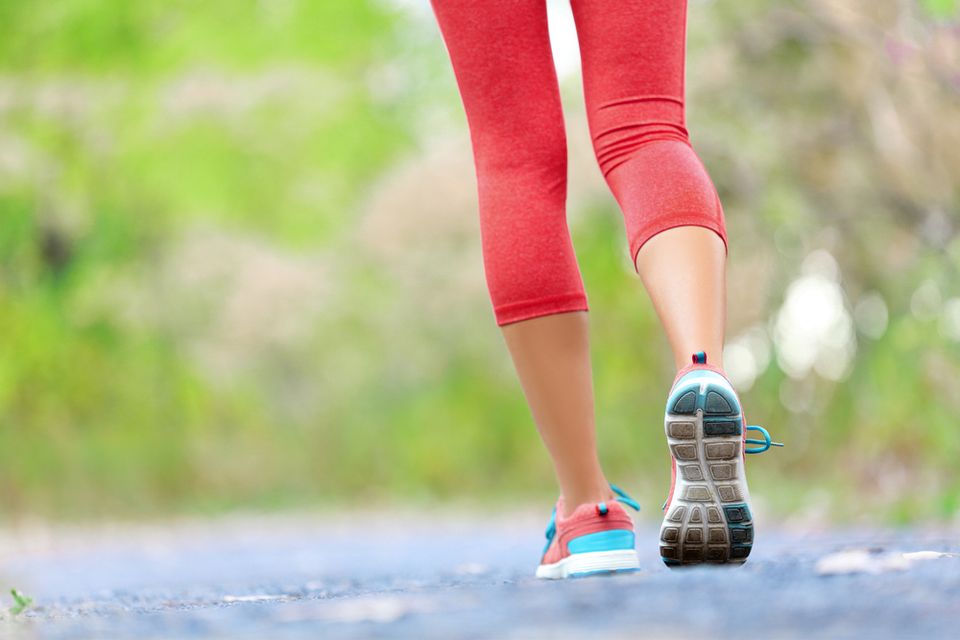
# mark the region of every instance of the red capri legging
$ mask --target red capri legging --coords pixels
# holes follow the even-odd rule
[[[431,0],[454,70],[470,129],[478,187],[480,223],[485,275],[498,326],[549,314],[589,309],[566,218],[567,152],[563,114],[548,33],[546,0]],[[689,141],[684,112],[684,70],[686,23],[686,0],[571,0],[581,52],[584,91],[590,132],[598,164],[623,213],[632,259],[650,237],[667,229],[688,224],[712,229],[726,242],[723,212],[714,186]]]

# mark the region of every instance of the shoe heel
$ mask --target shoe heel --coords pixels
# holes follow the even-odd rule
[[[537,578],[558,579],[608,573],[632,572],[639,569],[639,559],[635,550],[635,536],[632,530],[617,529],[586,534],[572,539],[567,543],[570,555],[555,564],[539,566],[536,573]]]

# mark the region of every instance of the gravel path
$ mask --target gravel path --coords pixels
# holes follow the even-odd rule
[[[938,554],[960,552],[960,535],[949,529],[806,531],[760,522],[755,550],[744,568],[668,570],[658,561],[656,522],[639,523],[638,544],[643,570],[637,574],[553,582],[536,581],[531,576],[540,547],[543,522],[529,513],[499,517],[483,532],[468,513],[378,513],[351,513],[335,519],[323,515],[239,516],[216,520],[76,529],[26,526],[0,533],[0,585],[4,590],[0,637],[14,639],[211,638],[529,638],[692,638],[699,637],[960,638],[960,557]],[[32,596],[36,604],[17,616],[9,614],[9,586]],[[939,552],[917,556],[901,555],[919,551]]]

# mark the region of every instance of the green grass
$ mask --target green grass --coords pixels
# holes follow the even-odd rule
[[[10,592],[14,602],[13,606],[9,608],[10,615],[17,616],[32,606],[34,603],[33,599],[19,592],[15,589],[11,589]]]

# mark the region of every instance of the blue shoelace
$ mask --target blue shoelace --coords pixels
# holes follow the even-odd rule
[[[744,449],[745,453],[750,454],[757,454],[765,452],[772,446],[783,447],[783,443],[772,441],[770,434],[765,428],[757,425],[746,426],[747,431],[758,431],[761,435],[763,440],[748,438],[744,441],[749,444],[762,445],[758,447]]]

